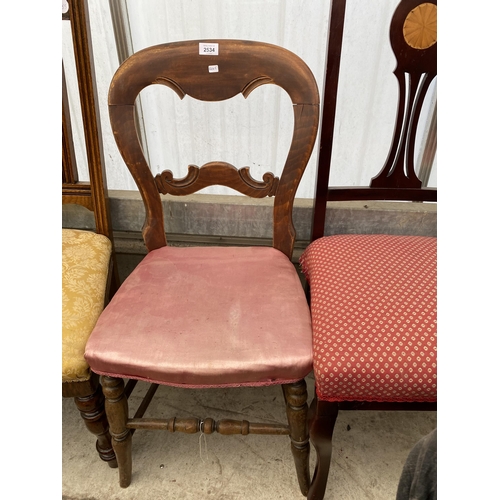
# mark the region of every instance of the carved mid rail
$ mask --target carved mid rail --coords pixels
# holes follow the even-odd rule
[[[155,182],[159,192],[163,194],[182,195],[192,194],[206,187],[214,185],[221,185],[232,188],[243,194],[256,198],[263,198],[267,196],[274,196],[279,183],[279,178],[268,172],[263,175],[263,181],[257,181],[251,176],[249,167],[245,167],[238,169],[229,163],[223,162],[211,162],[205,164],[201,167],[194,165],[189,165],[188,169],[188,173],[184,178],[178,179],[174,179],[173,174],[170,170],[166,170],[155,176]]]

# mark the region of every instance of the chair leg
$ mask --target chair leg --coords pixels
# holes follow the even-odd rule
[[[324,498],[328,477],[331,459],[332,447],[332,436],[339,409],[337,403],[329,402],[318,400],[316,395],[311,405],[309,417],[309,424],[310,438],[317,454],[317,460],[312,482],[309,491],[308,500],[321,500]]]
[[[309,436],[307,426],[307,415],[308,411],[307,400],[307,386],[305,380],[300,381],[292,384],[285,384],[282,386],[286,404],[286,412],[290,428],[291,448],[295,464],[300,489],[303,495],[307,496],[310,483],[309,458],[310,454]]]
[[[111,440],[107,418],[104,409],[104,399],[100,383],[94,392],[87,396],[74,397],[75,403],[83,419],[88,430],[97,437],[96,446],[97,451],[100,457],[103,461],[107,462],[110,467],[117,468],[117,463]]]
[[[132,470],[132,448],[131,444],[132,435],[130,431],[126,426],[128,418],[128,404],[126,396],[124,392],[124,380],[117,378],[102,376],[102,386],[105,399],[105,406],[110,428],[110,433],[112,437],[112,443],[118,464],[120,487],[125,488],[131,484]]]

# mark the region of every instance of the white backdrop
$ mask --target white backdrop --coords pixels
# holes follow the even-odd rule
[[[168,168],[178,177],[184,177],[188,164],[201,165],[209,161],[219,160],[228,161],[237,167],[250,166],[252,176],[258,180],[267,170],[279,175],[291,137],[293,117],[288,97],[281,89],[269,85],[257,88],[246,101],[242,96],[222,103],[202,103],[187,97],[182,101],[168,88],[157,85],[144,90],[141,95],[150,165],[154,174]],[[388,39],[390,19],[398,0],[370,2],[363,0],[348,0],[337,111],[331,182],[336,185],[366,184],[380,170],[389,150],[397,101],[397,82],[392,72],[396,64]],[[234,38],[257,40],[280,45],[298,54],[308,64],[315,76],[322,96],[329,7],[328,0],[129,0],[127,4],[134,52],[150,45],[187,39]],[[103,132],[105,164],[109,189],[136,190],[135,185],[120,157],[111,132],[107,111],[107,90],[118,63],[109,4],[103,0],[89,0],[90,17]],[[72,65],[71,44],[67,23],[63,23],[63,55],[74,116],[78,116],[74,69]],[[304,198],[313,198],[318,147],[317,143],[310,162],[296,196]],[[77,160],[82,181],[87,179],[81,124],[77,119],[74,124]],[[211,193],[238,194],[224,187],[212,187],[203,191]],[[423,138],[423,125],[417,137],[416,158]],[[436,161],[428,185],[436,186]],[[430,99],[424,107],[423,114],[430,114],[432,104]]]

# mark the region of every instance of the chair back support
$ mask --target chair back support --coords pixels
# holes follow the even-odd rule
[[[78,204],[94,212],[96,232],[105,235],[113,242],[104,166],[101,129],[99,116],[97,92],[95,79],[87,0],[69,0],[69,11],[62,16],[63,22],[70,22],[81,107],[90,182],[83,182],[79,180],[74,151],[68,97],[64,69],[62,73],[62,88],[63,92],[62,109],[62,204]]]
[[[273,246],[291,258],[295,237],[292,216],[293,203],[296,191],[313,149],[319,121],[319,96],[314,76],[308,67],[298,56],[281,47],[253,41],[229,40],[194,40],[158,45],[141,50],[126,60],[118,69],[111,83],[109,95],[109,114],[118,147],[138,187],[146,208],[146,221],[142,232],[148,251],[167,245],[160,194],[183,195],[191,194],[211,185],[223,185],[255,198],[275,195]],[[182,99],[187,95],[202,101],[219,101],[231,98],[241,92],[245,98],[256,88],[265,84],[275,84],[284,89],[290,97],[294,108],[294,129],[290,148],[280,179],[268,171],[260,182],[252,178],[248,167],[238,168],[222,161],[209,162],[200,167],[190,165],[186,177],[175,180],[171,171],[166,170],[153,177],[142,151],[134,123],[134,103],[140,91],[151,84],[160,84],[169,87]],[[217,47],[219,55],[202,55],[203,49]]]
[[[320,148],[313,220],[312,240],[324,236],[327,201],[370,200],[417,201],[437,202],[437,192],[435,188],[423,188],[421,180],[416,176],[414,161],[415,139],[422,106],[430,84],[437,75],[437,0],[402,0],[394,12],[390,27],[390,41],[397,63],[394,73],[398,81],[399,89],[399,99],[392,143],[385,163],[376,176],[372,178],[369,187],[345,187],[329,186],[329,181],[337,96],[346,0],[332,0],[331,14],[320,139]]]

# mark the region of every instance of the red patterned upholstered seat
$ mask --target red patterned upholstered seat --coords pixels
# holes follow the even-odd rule
[[[318,239],[307,248],[299,261],[310,285],[313,328],[314,369],[318,397],[326,401],[436,401],[436,237],[372,235],[335,235]]]
[[[312,402],[309,423],[310,439],[316,450],[317,461],[308,499],[321,500],[325,494],[332,454],[332,436],[339,411],[351,410],[388,411],[435,411],[437,406],[436,350],[436,229],[434,225],[415,227],[409,217],[404,221],[374,219],[367,210],[361,226],[352,218],[344,230],[337,224],[336,211],[346,202],[393,202],[392,207],[405,213],[409,206],[434,209],[438,190],[429,183],[435,144],[435,110],[431,113],[423,105],[425,99],[432,98],[433,81],[437,75],[437,0],[400,0],[392,15],[387,37],[397,62],[393,72],[398,84],[398,98],[392,138],[384,164],[371,159],[365,163],[345,158],[335,165],[344,153],[334,152],[335,143],[344,130],[357,125],[349,113],[337,116],[337,104],[343,43],[352,44],[352,36],[345,37],[343,31],[347,0],[332,0],[331,5],[317,179],[313,216],[312,242],[303,255],[301,262],[309,283],[313,331],[313,362],[317,397]],[[369,183],[340,184],[338,172],[349,168],[358,171],[362,164],[374,174]],[[429,123],[425,147],[416,142],[417,128]],[[372,132],[361,132],[363,147],[371,141],[366,139]],[[371,42],[368,36],[362,36],[366,48]],[[383,231],[400,233],[405,235],[383,235]],[[420,160],[416,152],[421,148],[425,152]],[[334,216],[327,225],[327,212]],[[342,231],[350,234],[328,236]],[[369,96],[376,92],[370,87]]]

